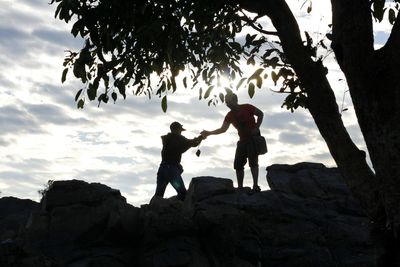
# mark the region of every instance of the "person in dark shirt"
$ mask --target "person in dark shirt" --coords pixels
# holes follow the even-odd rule
[[[255,150],[254,144],[252,141],[252,135],[260,135],[260,132],[259,128],[263,120],[263,112],[254,106],[249,104],[238,104],[238,97],[233,93],[228,93],[225,97],[225,101],[226,105],[230,110],[225,117],[225,118],[221,127],[212,131],[203,130],[201,133],[204,137],[211,135],[217,135],[226,132],[231,124],[238,130],[239,140],[237,144],[234,162],[234,168],[236,172],[238,188],[243,188],[244,170],[244,166],[248,158],[248,160],[252,175],[253,181],[253,191],[261,191],[258,182],[259,167],[258,162],[258,155]],[[254,120],[256,116],[258,120]]]
[[[161,137],[163,146],[161,153],[162,160],[157,173],[157,184],[155,196],[163,197],[168,183],[170,183],[178,193],[177,198],[184,201],[186,194],[186,189],[181,176],[183,169],[181,163],[182,154],[187,151],[191,147],[197,147],[204,138],[202,135],[193,139],[188,139],[181,134],[185,130],[179,122],[173,122],[170,126],[171,132]]]

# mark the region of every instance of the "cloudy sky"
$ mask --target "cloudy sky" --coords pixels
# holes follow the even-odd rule
[[[1,196],[12,196],[39,200],[38,190],[42,189],[48,180],[80,179],[90,182],[100,182],[120,190],[130,203],[136,206],[148,202],[154,193],[156,174],[160,160],[161,142],[160,136],[168,132],[170,123],[176,120],[181,122],[187,130],[184,135],[192,139],[203,129],[212,130],[220,126],[228,109],[223,105],[208,107],[206,101],[198,101],[198,91],[179,89],[177,94],[169,96],[168,113],[162,113],[159,98],[155,96],[151,99],[129,95],[126,100],[97,107],[97,102],[86,103],[84,110],[78,110],[74,101],[75,92],[83,86],[71,76],[61,85],[62,63],[67,49],[78,50],[82,47],[82,40],[73,38],[69,31],[69,25],[54,19],[54,6],[49,6],[45,0],[0,0],[0,183]],[[335,165],[307,110],[298,110],[294,114],[280,107],[285,95],[273,93],[270,89],[278,89],[269,83],[264,83],[263,88],[257,90],[255,98],[249,99],[246,90],[238,91],[239,102],[253,104],[263,111],[265,115],[261,131],[268,139],[269,153],[260,157],[260,185],[263,190],[268,189],[265,167],[277,163],[293,164],[304,161],[321,162],[328,166]],[[187,187],[192,177],[208,175],[236,180],[232,165],[237,134],[232,126],[226,134],[210,137],[201,144],[201,157],[195,157],[195,148],[185,153],[182,161],[185,171],[183,175]],[[298,6],[303,1],[291,0],[303,29],[312,33],[325,32],[329,14],[325,14],[320,10],[329,10],[328,1],[314,1],[313,17],[307,15],[305,6],[300,12]],[[356,122],[349,96],[345,94],[344,107],[350,109],[343,113],[344,122],[354,140],[360,147],[364,147]],[[327,59],[330,66],[329,78],[334,85],[338,102],[340,107],[346,87],[333,59]],[[376,31],[378,47],[386,36],[383,26]],[[250,171],[246,168],[245,185],[251,185]],[[172,196],[175,192],[169,186],[165,196]]]

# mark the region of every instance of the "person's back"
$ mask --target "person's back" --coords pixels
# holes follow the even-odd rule
[[[236,110],[232,110],[227,113],[225,120],[230,123],[238,130],[238,134],[241,140],[245,140],[251,138],[254,134],[253,132],[256,127],[256,122],[254,117],[255,109],[256,109],[253,105],[247,104],[237,104]]]
[[[192,145],[196,145],[196,143],[190,140],[179,134],[173,133],[168,133],[168,134],[161,137],[162,141],[163,147],[161,152],[162,162],[172,164],[180,164],[181,160],[182,154],[189,149]]]
[[[177,199],[184,200],[186,193],[186,189],[181,176],[183,169],[180,163],[182,155],[185,152],[191,147],[197,146],[203,138],[202,136],[192,139],[188,139],[180,134],[185,130],[179,122],[173,122],[170,126],[171,132],[161,137],[163,146],[161,153],[162,160],[157,173],[157,184],[155,196],[162,197],[169,182],[174,187],[178,194]]]

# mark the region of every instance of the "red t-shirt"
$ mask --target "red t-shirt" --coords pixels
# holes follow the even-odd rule
[[[243,105],[239,105],[239,107],[237,111],[232,111],[232,110],[228,112],[224,120],[225,122],[232,123],[234,127],[238,130],[238,134],[240,138],[240,140],[245,140],[251,137],[252,133],[252,128],[253,130],[256,126],[256,122],[254,117],[256,108],[252,105],[250,104],[241,104]]]

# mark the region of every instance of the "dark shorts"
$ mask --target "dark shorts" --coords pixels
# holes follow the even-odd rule
[[[234,169],[237,170],[243,170],[248,158],[249,166],[252,167],[258,167],[258,156],[255,150],[254,144],[251,140],[241,140],[237,142],[237,144],[234,162]]]
[[[163,197],[168,183],[170,183],[178,193],[178,199],[184,200],[186,195],[186,189],[183,181],[181,175],[183,171],[182,165],[161,163],[157,173],[157,184],[156,191],[155,195]]]

